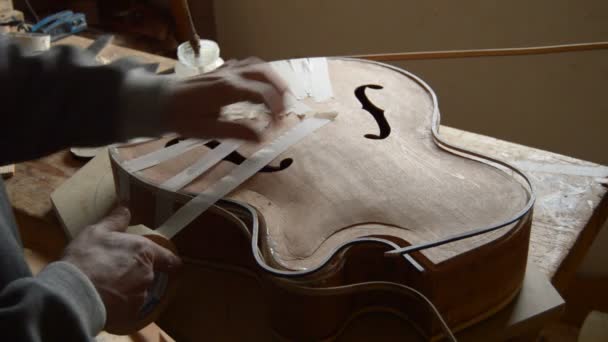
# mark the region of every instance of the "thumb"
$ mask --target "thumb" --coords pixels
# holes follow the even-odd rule
[[[131,217],[129,209],[123,206],[119,206],[114,209],[96,225],[110,232],[125,232],[129,224]]]
[[[246,125],[235,122],[217,121],[212,124],[213,130],[211,136],[218,138],[230,138],[258,142],[261,140],[259,133],[254,129]]]

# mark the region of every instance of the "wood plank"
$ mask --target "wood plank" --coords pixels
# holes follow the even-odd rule
[[[85,165],[51,194],[51,200],[54,209],[68,239],[72,239],[85,227],[99,221],[112,207],[115,203],[116,199],[112,174],[110,168],[110,164],[107,149],[103,149],[97,156]]]

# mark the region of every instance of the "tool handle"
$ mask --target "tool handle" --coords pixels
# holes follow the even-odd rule
[[[178,33],[182,36],[187,36],[196,57],[198,57],[200,53],[200,37],[197,32],[192,18],[188,2],[187,0],[171,0],[171,7],[173,15],[175,20]]]

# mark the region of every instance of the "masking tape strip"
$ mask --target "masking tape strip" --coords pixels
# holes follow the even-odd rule
[[[312,95],[316,102],[320,102],[328,100],[333,97],[333,92],[328,69],[327,59],[323,57],[316,58],[309,58],[308,61],[311,73],[311,79]]]
[[[308,113],[312,111],[312,109],[304,103],[298,100],[292,95],[288,93],[287,93],[284,99],[285,99],[286,106],[287,108],[287,112],[292,112],[298,115]]]
[[[231,153],[238,149],[242,145],[242,141],[228,139],[215,148],[211,150],[193,164],[163,183],[160,187],[170,191],[177,191],[190,183],[210,168],[215,165]]]
[[[259,150],[224,177],[187,203],[182,207],[162,225],[158,228],[157,232],[170,239],[220,199],[227,195],[290,147],[319,128],[332,121],[336,115],[335,113],[321,113],[323,114],[305,120],[288,130],[268,145]]]
[[[237,149],[242,145],[242,141],[228,139],[207,153],[193,164],[160,185],[161,188],[174,192],[180,190],[219,162],[225,157]],[[166,198],[162,196],[163,192],[158,192],[156,197],[155,216],[155,227],[166,221],[173,213],[173,207],[174,205],[173,198]]]
[[[303,114],[310,111],[309,107],[303,103],[298,101],[312,96],[316,102],[320,102],[325,101],[333,97],[333,91],[330,80],[327,59],[323,57],[316,58],[303,58],[284,61],[277,61],[270,63],[274,70],[286,81],[293,96],[288,93],[286,100],[288,109],[296,114]]]
[[[303,58],[299,59],[295,59],[289,60],[289,63],[300,83],[303,87],[307,97],[312,96],[312,84],[311,71],[309,63],[307,58]]]
[[[154,166],[188,151],[204,143],[208,142],[208,140],[188,139],[171,146],[157,150],[142,156],[129,160],[124,163],[124,169],[131,173],[143,170],[150,167]]]
[[[305,89],[303,85],[300,81],[298,75],[294,71],[289,62],[290,61],[283,60],[279,61],[276,61],[269,63],[274,70],[287,84],[290,90],[297,99],[303,99],[308,96]]]

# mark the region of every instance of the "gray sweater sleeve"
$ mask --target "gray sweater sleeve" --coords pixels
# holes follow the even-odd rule
[[[42,342],[47,341],[88,341],[101,331],[105,323],[106,312],[102,301],[90,280],[74,266],[66,262],[55,262],[50,264],[35,277],[25,277],[17,279],[8,284],[0,293],[0,329],[3,339],[10,341]]]
[[[169,78],[155,75],[124,61],[103,65],[96,64],[94,56],[85,51],[69,46],[57,46],[46,52],[26,57],[19,48],[6,39],[0,38],[0,98],[3,130],[0,136],[0,165],[39,157],[70,146],[96,146],[124,140],[137,136],[153,136],[162,132],[161,114],[167,98]]]
[[[168,92],[168,80],[133,67],[133,63],[118,63],[102,66],[96,64],[93,57],[84,51],[68,46],[55,47],[46,53],[26,57],[19,48],[0,36],[0,108],[2,129],[0,133],[0,165],[36,158],[70,146],[89,146],[106,144],[137,136],[151,136],[161,133],[161,116]],[[105,308],[93,285],[85,275],[72,265],[64,262],[52,263],[33,278],[27,269],[15,224],[10,214],[10,208],[0,180],[0,210],[0,231],[0,339],[10,341],[85,341],[98,333],[105,323]]]
[[[32,276],[24,258],[23,249],[16,224],[4,188],[2,180],[0,178],[0,341],[11,341],[43,342],[50,341],[90,341],[105,325],[106,314],[104,305],[92,282],[73,265],[66,262],[55,262],[48,265],[35,276]]]

